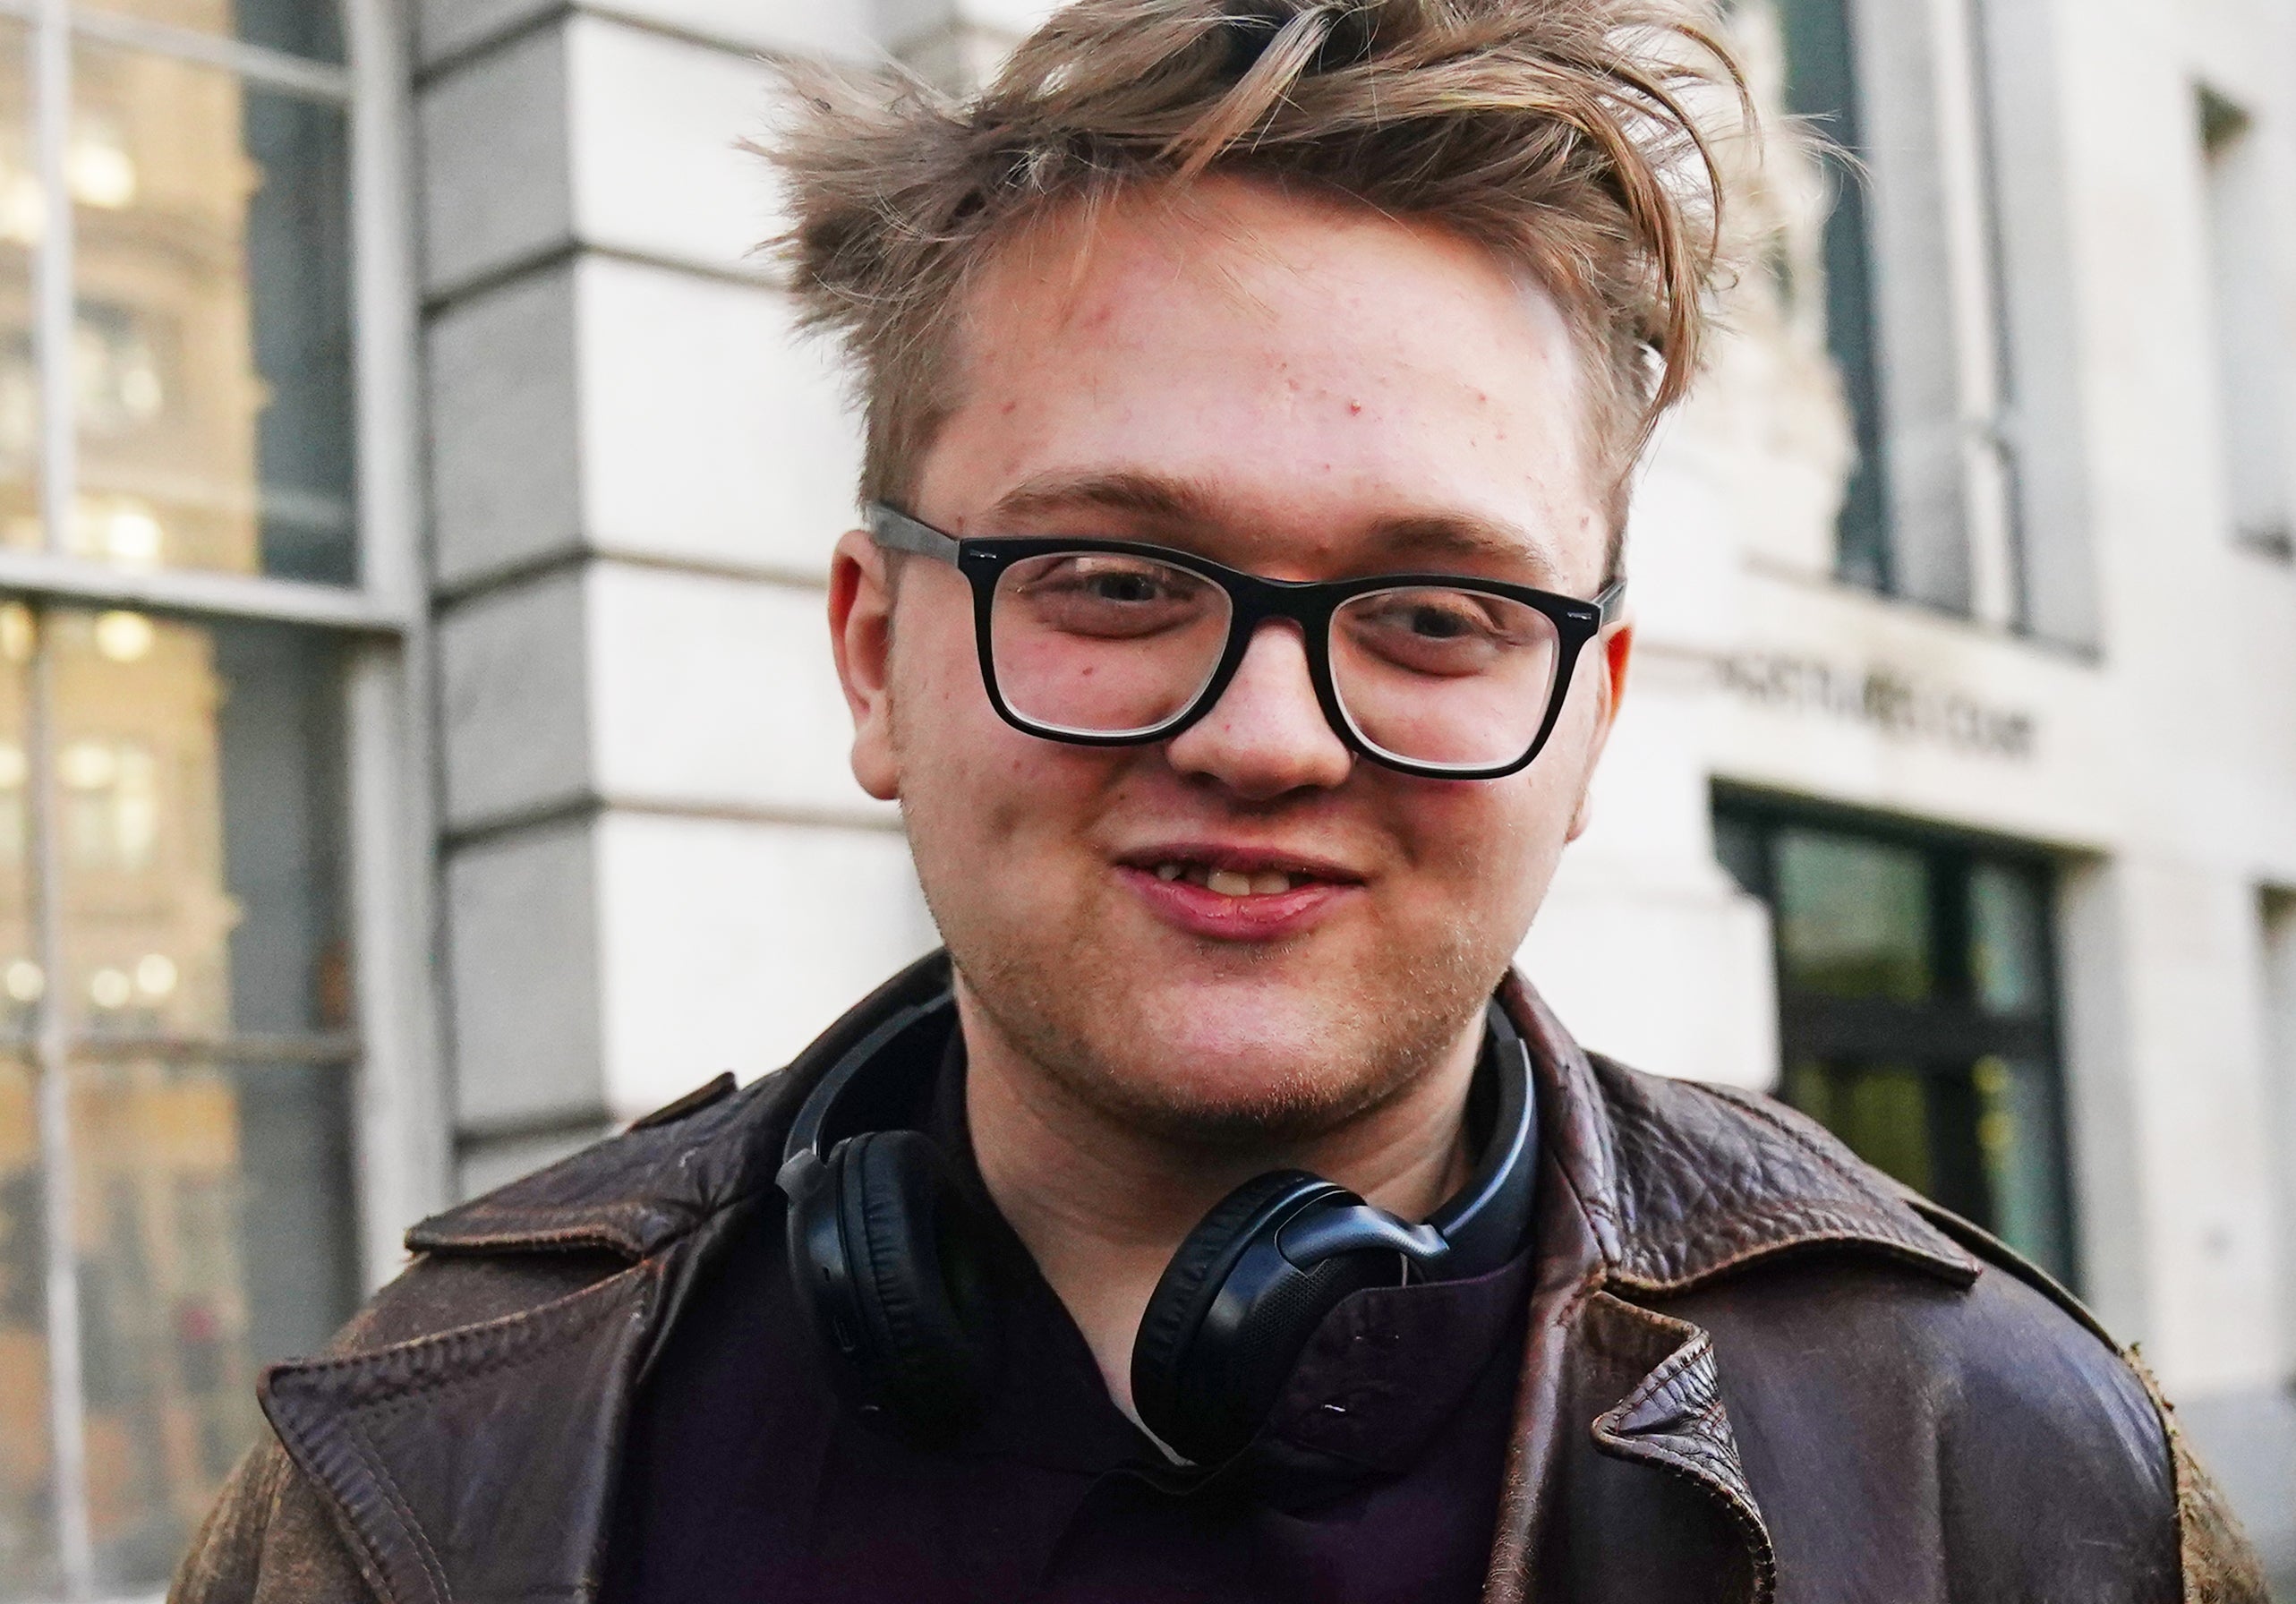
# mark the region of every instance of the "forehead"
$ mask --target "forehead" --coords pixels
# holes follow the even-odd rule
[[[926,455],[917,483],[920,510],[976,533],[1001,533],[982,521],[1010,499],[1025,502],[1036,529],[1062,510],[1040,489],[1119,479],[1182,487],[1202,537],[1240,565],[1307,574],[1355,561],[1366,542],[1396,542],[1398,531],[1467,525],[1518,535],[1522,564],[1543,581],[1591,583],[1600,577],[1605,534],[1588,461],[1585,388],[1578,344],[1553,297],[1482,249],[1441,229],[1393,219],[1345,202],[1285,193],[1262,183],[1218,177],[1181,192],[1148,188],[1091,212],[1068,208],[1009,239],[968,287],[956,335],[955,405]]]

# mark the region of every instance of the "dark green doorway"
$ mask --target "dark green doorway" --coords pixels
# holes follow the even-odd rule
[[[1868,1162],[1995,1233],[2063,1280],[2076,1279],[2066,1166],[2051,916],[2053,869],[2038,852],[1732,791],[1716,798],[1717,852],[1727,868],[1772,911],[1785,1099],[1825,1124]]]

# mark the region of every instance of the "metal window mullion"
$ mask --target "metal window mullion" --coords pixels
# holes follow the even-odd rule
[[[45,977],[37,1043],[52,1489],[59,1563],[68,1598],[86,1600],[95,1592],[94,1557],[87,1472],[85,1401],[67,1034],[64,1018],[64,964],[55,770],[54,665],[47,617],[37,611],[26,739],[30,882],[37,960]],[[66,168],[72,108],[71,21],[66,0],[40,0],[33,38],[34,147],[42,203],[34,311],[39,391],[41,505],[45,548],[52,554],[64,551],[76,495],[76,395],[73,372],[75,314],[73,222]]]
[[[340,106],[352,98],[351,75],[346,68],[307,59],[222,35],[207,33],[85,7],[73,13],[73,28],[79,35],[109,44],[169,56],[230,72],[255,85]]]
[[[403,632],[411,618],[409,603],[360,589],[218,570],[191,568],[131,569],[54,552],[19,551],[0,547],[0,593],[80,606],[130,608],[196,619],[265,619],[329,629],[395,636]]]
[[[340,12],[353,84],[351,196],[360,577],[367,594],[404,623],[396,642],[371,636],[352,644],[344,671],[347,877],[359,1036],[354,1136],[366,1285],[380,1285],[403,1261],[400,1224],[445,1207],[455,1194],[448,1057],[432,978],[436,967],[434,851],[440,806],[431,748],[436,697],[421,539],[420,277],[410,221],[414,160],[409,30],[395,0],[345,0]]]
[[[1999,423],[2004,390],[1992,234],[1977,18],[1970,0],[1933,0],[1931,24],[1940,185],[1943,194],[1944,253],[1952,323],[1969,567],[1969,600],[1972,615],[1987,623],[2007,626],[2015,619],[2017,582],[2011,547],[2012,493]]]
[[[44,977],[36,1045],[39,1092],[38,1112],[42,1179],[46,1328],[48,1352],[50,1459],[59,1560],[68,1599],[92,1599],[95,1581],[88,1481],[74,1164],[71,1122],[70,1042],[64,1011],[66,968],[62,914],[61,859],[55,774],[54,666],[47,617],[38,614],[31,667],[26,741],[28,792],[30,798],[30,887],[37,960]]]

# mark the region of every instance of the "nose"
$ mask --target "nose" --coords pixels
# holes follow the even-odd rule
[[[1330,726],[1317,698],[1299,625],[1285,620],[1269,620],[1257,630],[1235,674],[1211,711],[1165,745],[1168,759],[1182,774],[1202,775],[1247,800],[1267,800],[1302,788],[1330,789],[1342,783],[1353,770],[1353,755]]]

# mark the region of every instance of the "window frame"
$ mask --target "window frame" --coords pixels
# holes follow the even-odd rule
[[[1810,1052],[1839,1057],[1857,1055],[1853,1045],[1890,1031],[1923,1076],[1943,1075],[1939,1062],[1995,1056],[2025,1058],[2045,1065],[2050,1120],[2050,1182],[2062,1236],[2062,1279],[2078,1293],[2084,1279],[2083,1233],[2071,1119],[2061,939],[2057,908],[2063,860],[2031,842],[1858,809],[1744,785],[1719,783],[1712,787],[1710,815],[1718,829],[1728,822],[1760,834],[1759,885],[1745,887],[1768,909],[1781,1077],[1798,1043]],[[1920,853],[1928,872],[1932,898],[1931,965],[1949,994],[1924,1004],[1794,992],[1786,985],[1786,961],[1777,906],[1776,842],[1783,832],[1796,827],[1836,833]],[[2031,1018],[1985,1015],[1972,995],[1961,994],[1976,979],[1965,971],[1971,958],[1968,896],[1976,869],[1992,864],[2036,877],[2044,887],[2038,977],[2044,1005]],[[1743,885],[1737,866],[1725,867]]]
[[[158,1053],[333,1063],[347,1075],[361,1285],[379,1285],[400,1262],[399,1228],[448,1200],[450,1167],[439,1026],[431,997],[435,893],[430,849],[436,820],[426,729],[431,688],[420,534],[419,294],[410,221],[411,82],[400,17],[391,0],[339,0],[345,60],[337,65],[186,29],[106,13],[92,0],[0,0],[0,18],[25,26],[33,149],[43,193],[63,196],[75,47],[87,40],[228,71],[247,83],[345,109],[349,145],[355,581],[344,585],[188,568],[124,571],[57,549],[78,485],[75,408],[46,400],[71,394],[76,294],[73,208],[56,203],[34,253],[33,338],[40,388],[39,502],[47,546],[40,550],[0,550],[0,602],[24,602],[40,615],[56,608],[129,609],[194,624],[260,619],[323,632],[339,642],[344,842],[337,866],[346,901],[354,1003],[348,1032],[142,1043]],[[69,1111],[71,1062],[88,1049],[62,1009],[43,1000],[34,1036],[21,1044],[34,1083],[41,1182],[54,1540],[65,1598],[98,1600],[90,1519],[78,1268],[71,1230],[73,1182]],[[42,629],[28,684],[32,923],[43,970],[62,973],[49,690],[52,661]]]
[[[1828,354],[1840,377],[1856,460],[1835,520],[1833,577],[1839,584],[2019,637],[2033,635],[2016,369],[1997,178],[1999,164],[1986,0],[1956,0],[1942,8],[1905,9],[1892,0],[1769,0],[1786,51],[1780,92],[1789,111],[1814,121],[1832,200],[1821,224],[1820,289],[1793,285],[1788,293],[1817,302]],[[1797,80],[1795,38],[1824,49],[1816,81]],[[1902,247],[1915,236],[1925,249],[1909,257]]]

